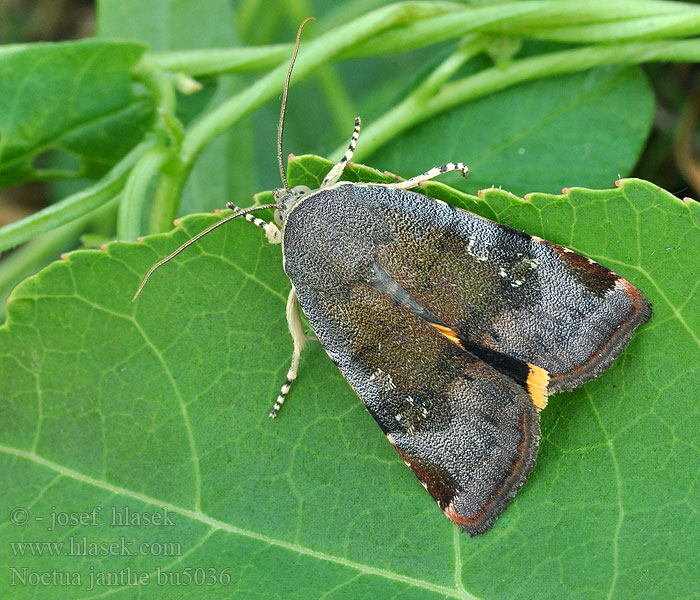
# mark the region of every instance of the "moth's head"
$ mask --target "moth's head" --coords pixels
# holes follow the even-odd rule
[[[274,214],[274,218],[275,222],[278,226],[283,227],[289,212],[296,205],[311,191],[309,187],[302,185],[291,188],[278,188],[273,191],[274,199],[278,209]]]

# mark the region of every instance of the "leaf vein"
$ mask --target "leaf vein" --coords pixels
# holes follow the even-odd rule
[[[199,509],[191,510],[91,477],[53,462],[36,454],[0,444],[0,453],[29,461],[57,472],[66,477],[133,500],[167,509],[173,513],[207,525],[216,530],[220,530],[252,539],[320,560],[329,562],[359,571],[364,574],[380,577],[402,583],[461,600],[479,600],[474,596],[465,592],[423,580],[399,574],[353,561],[345,558],[310,549],[306,547],[276,539],[266,535],[234,526],[204,514]]]

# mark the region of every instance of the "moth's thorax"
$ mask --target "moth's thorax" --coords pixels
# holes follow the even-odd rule
[[[300,197],[291,199],[293,203],[284,216],[283,249],[285,271],[295,285],[298,283],[327,291],[335,290],[339,281],[365,281],[372,276],[376,245],[388,243],[393,239],[391,231],[363,198],[365,191],[361,186],[345,183],[310,192]]]

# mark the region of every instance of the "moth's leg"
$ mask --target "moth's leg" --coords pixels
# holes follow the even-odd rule
[[[468,170],[467,166],[460,162],[456,163],[448,163],[442,166],[433,168],[422,174],[400,182],[388,184],[373,184],[390,188],[406,190],[416,187],[444,173],[455,171],[460,171],[466,178],[468,174]]]
[[[356,116],[354,130],[348,148],[344,155],[338,163],[333,166],[322,182],[321,187],[322,188],[335,184],[341,176],[347,162],[351,160],[359,139],[361,119]]]
[[[292,285],[287,301],[286,312],[289,329],[293,339],[293,352],[289,369],[286,378],[275,403],[269,415],[271,418],[275,418],[289,391],[292,382],[297,376],[298,369],[301,353],[307,338],[303,328],[301,317],[299,312],[298,297],[295,289]]]
[[[276,225],[272,223],[269,223],[257,217],[250,213],[243,215],[245,219],[264,230],[267,240],[272,244],[277,244],[282,242],[281,233]],[[226,208],[236,211],[241,210],[239,206],[227,201]]]

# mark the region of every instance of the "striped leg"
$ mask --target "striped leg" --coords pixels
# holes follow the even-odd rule
[[[272,223],[269,223],[257,217],[250,213],[243,215],[246,220],[263,229],[269,242],[273,244],[281,243],[281,233],[276,225]],[[241,210],[237,205],[227,201],[226,208],[236,211]]]
[[[349,146],[344,155],[338,163],[333,166],[322,182],[321,187],[322,188],[335,184],[341,176],[347,162],[351,160],[359,139],[361,119],[356,116],[354,129]]]
[[[416,187],[444,173],[454,171],[460,171],[465,178],[468,174],[468,168],[463,163],[459,162],[457,163],[448,163],[439,167],[434,167],[428,171],[422,174],[400,182],[388,184],[374,184],[390,188],[406,190]]]
[[[306,337],[299,312],[298,299],[296,291],[292,286],[287,303],[286,311],[289,329],[293,339],[293,352],[290,367],[288,371],[287,376],[269,416],[274,419],[285,400],[291,386],[292,381],[296,378],[299,365],[300,355],[306,341]]]

